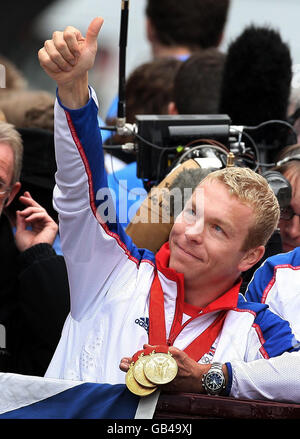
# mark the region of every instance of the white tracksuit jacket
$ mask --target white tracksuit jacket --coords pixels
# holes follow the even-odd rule
[[[97,119],[98,108],[95,94],[91,89],[91,98],[83,108],[76,110],[65,109],[58,100],[55,107],[55,142],[57,163],[56,184],[54,192],[54,204],[59,214],[61,243],[67,266],[70,286],[71,310],[63,329],[61,339],[46,374],[47,377],[110,383],[125,383],[125,375],[119,368],[120,359],[125,356],[131,356],[148,342],[149,294],[156,266],[164,294],[164,300],[167,338],[173,321],[176,304],[183,302],[183,276],[168,268],[168,246],[163,247],[155,259],[151,251],[137,248],[118,223],[112,217],[108,223],[102,220],[111,210],[107,197],[107,178],[104,170],[101,137]],[[183,349],[213,322],[221,309],[229,309],[221,332],[210,349],[199,362],[218,362],[227,363],[230,377],[227,393],[233,397],[300,401],[300,383],[293,364],[299,369],[300,362],[297,341],[291,332],[289,324],[268,310],[266,305],[258,303],[248,303],[234,288],[210,305],[188,323],[174,341],[174,346]],[[191,317],[184,315],[185,321]]]

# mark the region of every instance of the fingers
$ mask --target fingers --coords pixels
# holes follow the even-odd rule
[[[177,348],[173,346],[170,346],[169,348],[169,352],[174,356],[180,356],[184,354],[185,356],[186,354],[184,352]]]
[[[23,218],[26,223],[38,221],[43,220],[43,221],[48,220],[50,220],[50,217],[45,209],[38,203],[33,199],[28,191],[26,191],[23,195],[19,197],[19,200],[24,204],[28,206],[21,211],[17,211],[20,218]]]
[[[46,211],[37,210],[37,208],[27,208],[29,209],[25,209],[22,211],[18,211],[20,216],[21,217],[25,219],[23,220],[27,223],[35,222],[44,220],[48,218]]]
[[[67,26],[63,33],[63,39],[68,49],[74,58],[76,58],[80,55],[80,51],[79,42],[84,41],[84,39],[79,30],[71,26]],[[58,43],[62,44],[59,40]]]
[[[56,31],[54,32],[51,40],[46,40],[43,48],[39,50],[38,55],[41,66],[53,73],[70,72],[75,64],[77,59],[80,54],[80,50],[78,42],[83,39],[80,31],[70,26],[66,28],[64,32]]]
[[[130,365],[132,361],[132,358],[130,357],[124,357],[123,359],[122,357],[119,367],[123,372],[127,372],[129,369]]]
[[[36,223],[41,221],[45,222],[49,222],[50,218],[46,210],[39,206],[38,207],[34,206],[30,206],[21,211],[18,211],[18,215],[21,222],[21,218],[23,219],[23,223]]]
[[[45,70],[46,72],[55,73],[53,74],[61,73],[62,71],[55,62],[52,61],[49,56],[45,48],[45,46],[38,51],[38,57],[40,64]]]
[[[72,70],[72,65],[68,61],[68,57],[70,60],[70,55],[72,55],[66,44],[60,43],[58,47],[57,47],[54,39],[50,40],[46,40],[44,44],[44,48],[49,58],[48,68],[50,68],[50,62],[52,70],[56,68],[60,69],[60,71],[64,71],[68,72]],[[59,33],[61,35],[56,37],[56,42],[59,37],[63,41],[63,37],[62,33]]]
[[[79,56],[80,52],[79,50],[77,38],[75,33],[66,30],[65,32],[54,32],[52,39],[54,47],[58,50],[64,60],[71,65],[75,65],[76,61],[76,56]]]
[[[169,346],[168,351],[173,355],[182,356],[183,354],[186,355],[184,352],[177,348],[173,346]],[[158,345],[143,344],[143,349],[146,349],[150,348],[155,349]]]
[[[42,209],[44,208],[32,198],[30,193],[27,191],[25,191],[23,195],[19,197],[19,199],[22,203],[23,204],[30,206],[34,206]]]

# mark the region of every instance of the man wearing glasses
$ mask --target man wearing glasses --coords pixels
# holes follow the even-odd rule
[[[282,150],[275,170],[281,173],[290,183],[292,190],[292,196],[290,205],[281,212],[281,220],[279,225],[280,229],[280,233],[282,241],[283,251],[288,252],[300,246],[300,144],[289,146]]]
[[[68,310],[68,286],[66,272],[63,257],[57,256],[52,246],[58,230],[57,225],[44,208],[35,201],[27,191],[18,199],[25,206],[23,210],[8,214],[6,209],[12,202],[21,188],[20,177],[22,165],[23,147],[21,135],[11,124],[1,121],[0,126],[0,252],[1,274],[0,299],[0,371],[43,376],[59,339],[61,328]],[[16,226],[16,232],[14,236],[12,226]]]
[[[0,125],[0,214],[1,214],[5,205],[9,205],[20,189],[21,185],[19,181],[22,163],[22,153],[23,149],[20,134],[10,125],[3,122]]]

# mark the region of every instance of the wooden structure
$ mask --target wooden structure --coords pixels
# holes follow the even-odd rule
[[[183,393],[161,393],[157,405],[154,415],[154,419],[228,419],[226,418],[236,419],[300,419],[300,404],[283,403],[271,401],[253,400],[241,400],[229,397],[217,397],[199,394]]]

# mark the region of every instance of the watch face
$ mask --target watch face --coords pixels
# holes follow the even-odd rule
[[[222,374],[221,374],[217,372],[210,372],[207,376],[205,382],[206,380],[206,385],[209,390],[213,392],[215,392],[221,389],[223,385],[223,381],[224,381]]]

